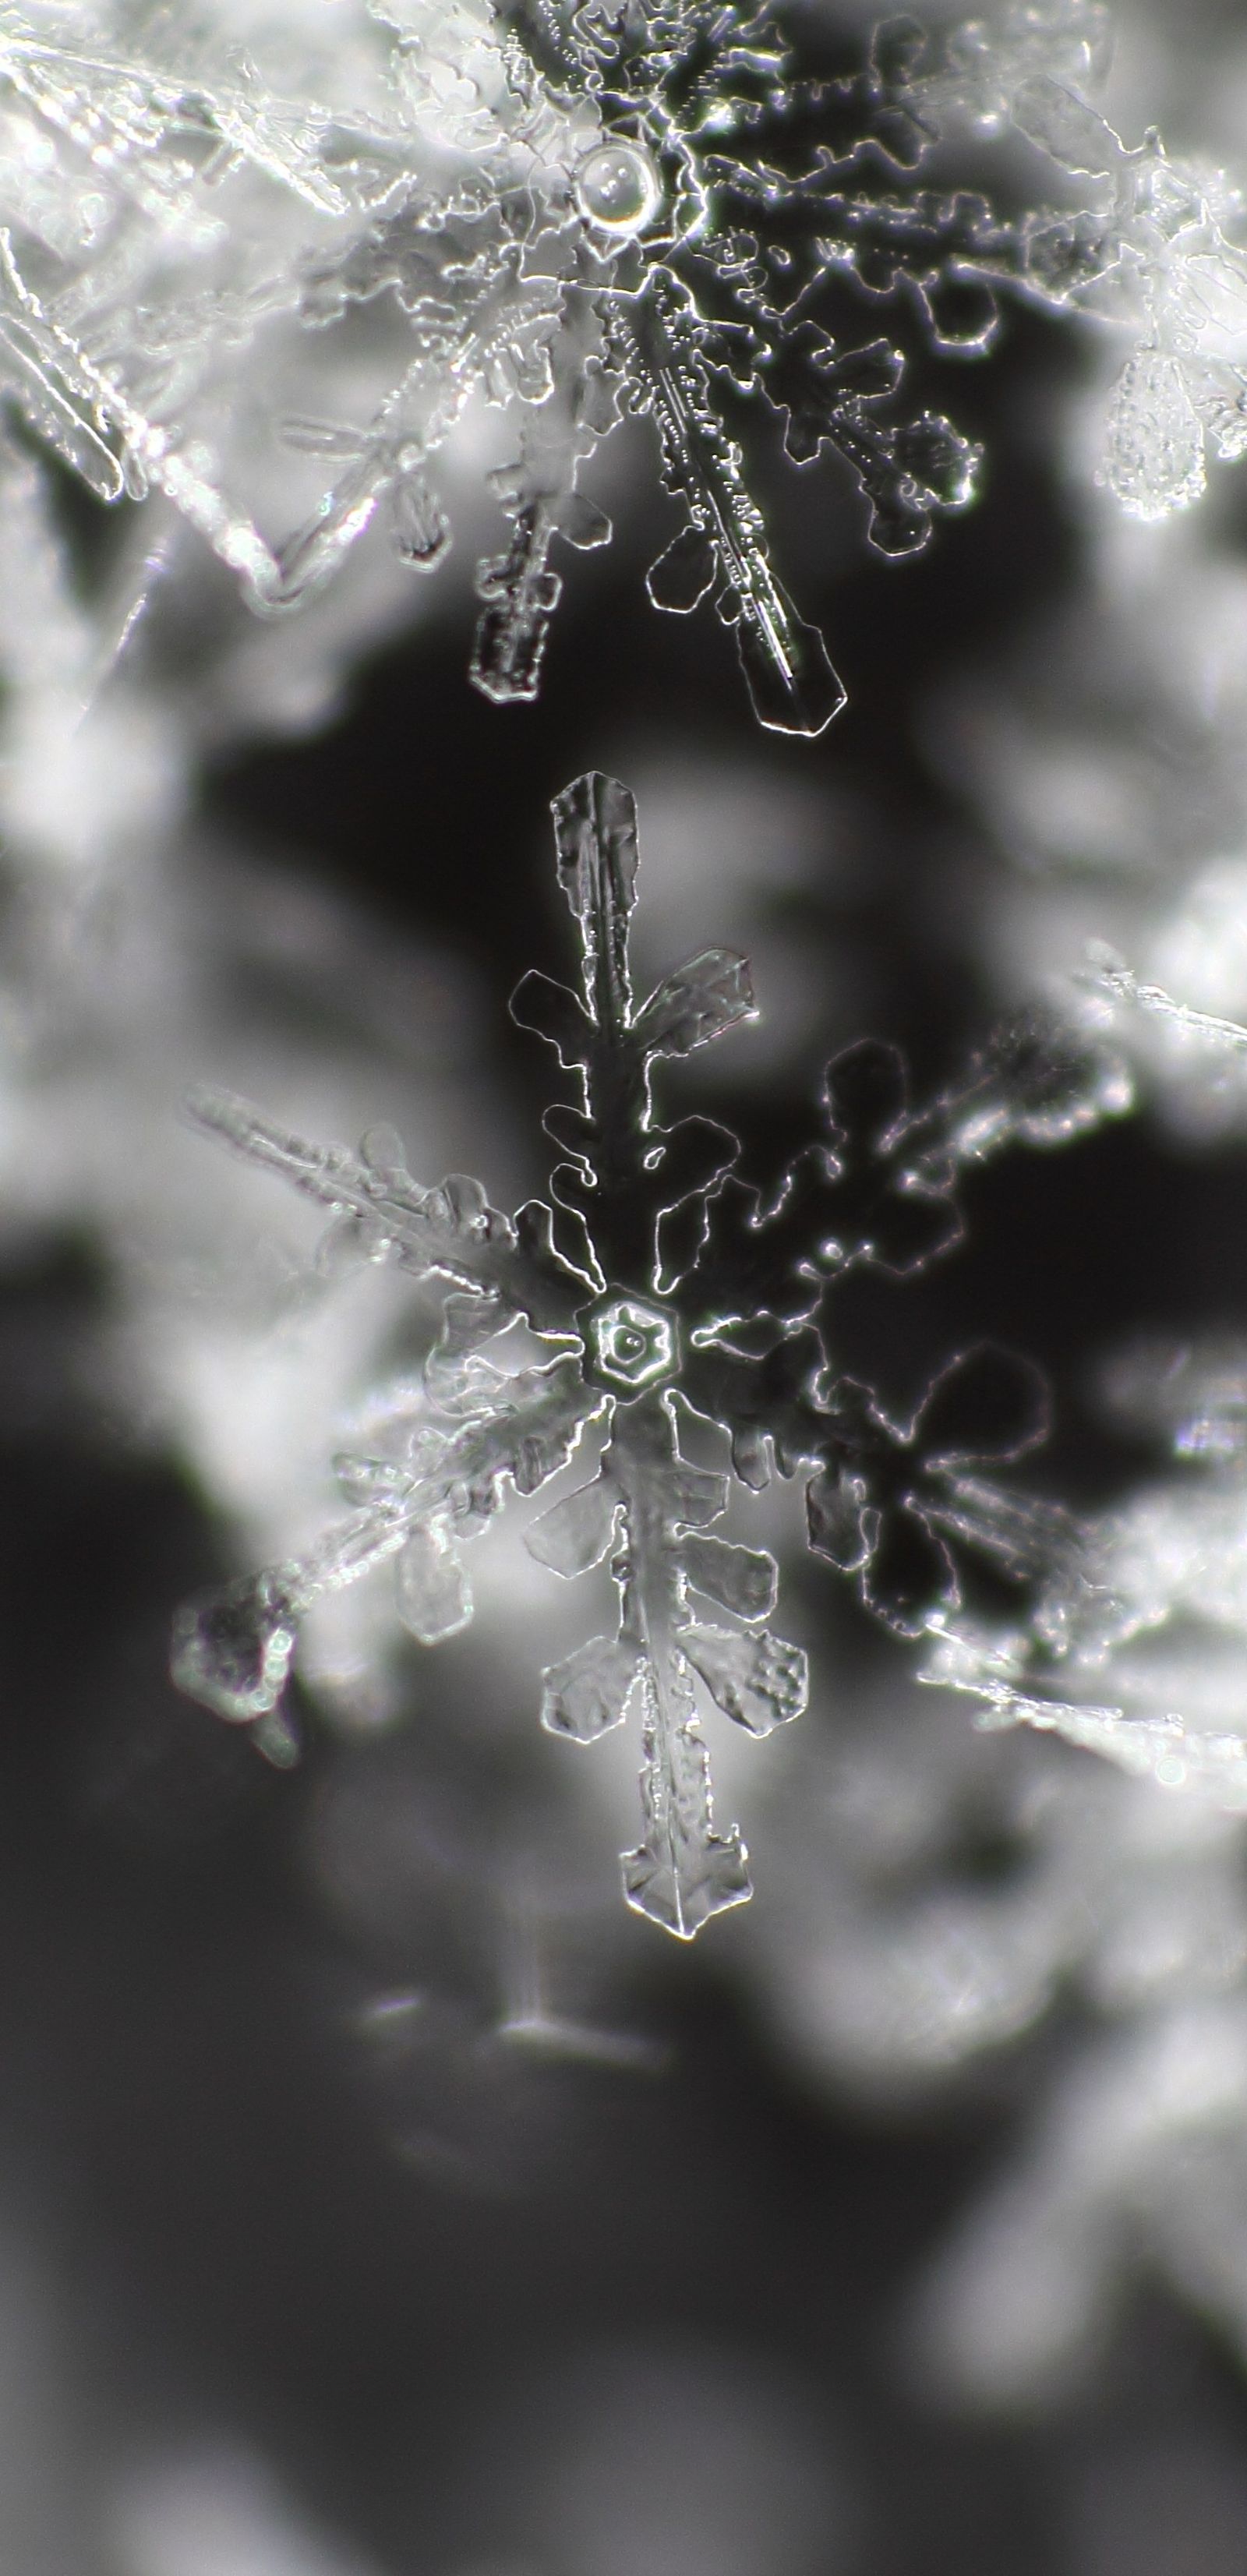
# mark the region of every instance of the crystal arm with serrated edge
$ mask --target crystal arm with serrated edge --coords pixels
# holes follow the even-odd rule
[[[746,961],[732,950],[706,950],[666,977],[639,1009],[634,1007],[628,955],[628,927],[636,899],[637,831],[634,799],[620,782],[589,772],[553,802],[559,878],[578,927],[584,1000],[540,973],[525,976],[511,1004],[514,1017],[556,1047],[563,1065],[580,1073],[583,1106],[547,1112],[547,1133],[575,1158],[552,1174],[552,1193],[558,1205],[578,1219],[602,1282],[649,1292],[659,1283],[661,1220],[690,1199],[704,1199],[732,1165],[737,1141],[715,1122],[690,1117],[665,1130],[653,1122],[649,1068],[657,1055],[684,1055],[756,1013]]]
[[[480,1184],[466,1175],[452,1175],[429,1191],[422,1190],[403,1167],[401,1142],[387,1129],[370,1130],[358,1155],[340,1147],[320,1147],[289,1132],[234,1095],[204,1088],[191,1094],[186,1111],[193,1123],[227,1143],[245,1159],[271,1171],[323,1205],[369,1258],[389,1258],[418,1277],[440,1276],[481,1297],[481,1326],[491,1334],[512,1316],[522,1315],[540,1335],[575,1335],[575,1314],[593,1283],[557,1252],[551,1242],[549,1210],[541,1202],[527,1203],[512,1220],[490,1205]]]
[[[704,1534],[726,1507],[727,1479],[680,1458],[669,1399],[656,1395],[618,1405],[596,1485],[566,1499],[528,1534],[531,1553],[563,1574],[577,1574],[609,1551],[622,1606],[618,1636],[594,1638],[544,1675],[543,1724],[585,1743],[622,1720],[630,1704],[639,1703],[642,1719],[642,1842],[621,1860],[627,1904],[679,1938],[690,1939],[712,1915],[745,1901],[752,1892],[739,1828],[715,1831],[707,1754],[697,1719],[695,1677],[723,1711],[753,1734],[762,1735],[800,1713],[808,1693],[804,1654],[758,1626],[774,1604],[776,1569],[772,1557]],[[698,1621],[689,1602],[690,1588],[717,1603],[742,1625],[725,1628]]]
[[[388,1559],[396,1559],[397,1597],[402,1621],[422,1644],[433,1645],[468,1624],[472,1598],[458,1554],[457,1538],[476,1535],[497,1508],[508,1476],[521,1494],[535,1491],[565,1464],[603,1398],[585,1383],[574,1358],[500,1382],[500,1400],[447,1437],[427,1442],[434,1455],[423,1474],[382,1462],[349,1462],[351,1484],[367,1506],[331,1529],[312,1549],[188,1604],[175,1622],[172,1668],[178,1686],[228,1720],[251,1724],[277,1709],[288,1678],[300,1620],[321,1596],[353,1582]]]

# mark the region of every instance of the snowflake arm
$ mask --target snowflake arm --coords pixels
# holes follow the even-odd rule
[[[1112,950],[1096,942],[1090,952],[1091,981],[1100,984],[1112,997],[1160,1020],[1176,1033],[1230,1055],[1247,1056],[1247,1027],[1227,1017],[1201,1010],[1170,994],[1164,987],[1141,981]]]
[[[609,543],[612,522],[577,489],[580,460],[616,419],[615,395],[595,360],[600,333],[588,306],[568,312],[563,333],[552,354],[553,391],[550,402],[524,418],[519,459],[490,473],[490,485],[512,518],[512,538],[506,554],[478,565],[476,589],[485,606],[474,639],[469,676],[478,690],[500,704],[536,699],[551,624],[562,589],[562,578],[549,565],[555,537],[581,551]]]
[[[846,694],[818,632],[800,619],[770,568],[760,513],[744,485],[740,447],[728,434],[710,397],[708,347],[714,344],[677,279],[658,271],[644,297],[611,300],[614,342],[627,372],[629,405],[652,416],[658,431],[664,486],[682,504],[688,522],[647,576],[652,604],[671,613],[686,614],[710,594],[723,622],[735,628],[739,656],[755,713],[766,728],[809,737],[820,734],[844,704]]]
[[[574,1363],[556,1362],[550,1368],[499,1378],[492,1402],[477,1381],[472,1413],[460,1428],[431,1428],[426,1418],[411,1432],[402,1466],[387,1460],[339,1460],[339,1477],[362,1509],[330,1530],[314,1548],[187,1608],[175,1627],[173,1671],[179,1686],[230,1721],[251,1722],[276,1712],[286,1685],[300,1621],[316,1600],[393,1558],[399,1616],[420,1643],[433,1646],[464,1627],[472,1616],[471,1593],[459,1553],[459,1542],[479,1534],[500,1504],[508,1477],[519,1494],[531,1493],[565,1465],[594,1410]]]
[[[1169,1790],[1187,1790],[1237,1814],[1247,1812],[1247,1743],[1235,1722],[1216,1729],[1175,1709],[1148,1707],[1136,1673],[1124,1674],[1131,1696],[1116,1702],[1074,1697],[1075,1679],[1046,1668],[1026,1635],[998,1637],[955,1623],[936,1643],[919,1679],[936,1687],[957,1691],[979,1702],[978,1726],[988,1732],[1024,1727],[1055,1735],[1138,1779],[1148,1779]]]
[[[622,1599],[617,1638],[594,1638],[545,1675],[543,1723],[584,1742],[621,1720],[634,1693],[641,1706],[643,1842],[622,1861],[627,1903],[681,1938],[690,1938],[711,1915],[746,1900],[751,1890],[739,1830],[714,1832],[707,1756],[697,1720],[693,1675],[699,1675],[716,1704],[751,1733],[762,1734],[799,1713],[806,1699],[805,1658],[758,1625],[775,1601],[776,1569],[772,1557],[703,1534],[726,1507],[727,1479],[680,1458],[669,1403],[658,1395],[618,1405],[597,1485],[561,1504],[528,1535],[531,1552],[563,1574],[580,1573],[614,1546],[612,1566]],[[689,1603],[690,1587],[703,1593],[743,1624],[729,1629],[697,1622]]]
[[[589,1283],[555,1254],[548,1240],[547,1212],[538,1203],[520,1210],[514,1222],[491,1207],[480,1184],[466,1175],[452,1175],[431,1190],[422,1191],[403,1166],[401,1140],[387,1127],[369,1131],[357,1155],[341,1148],[321,1148],[288,1133],[232,1094],[204,1091],[192,1094],[186,1108],[193,1124],[217,1135],[250,1162],[271,1171],[332,1211],[335,1237],[345,1237],[368,1259],[391,1259],[420,1277],[441,1277],[472,1293],[479,1302],[482,1336],[522,1313],[538,1333],[574,1330],[573,1315]]]

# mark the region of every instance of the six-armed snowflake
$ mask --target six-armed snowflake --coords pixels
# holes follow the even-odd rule
[[[952,1185],[958,1166],[1014,1139],[1057,1143],[1117,1101],[1104,1060],[1061,1051],[1030,1028],[1010,1031],[930,1111],[910,1112],[895,1051],[869,1041],[836,1058],[825,1076],[821,1132],[763,1192],[739,1177],[737,1140],[700,1115],[658,1124],[649,1089],[655,1060],[687,1054],[755,1013],[745,959],[721,948],[698,954],[636,1005],[627,960],[637,861],[634,802],[618,782],[590,773],[554,804],[559,876],[579,930],[583,994],[529,973],[513,1000],[514,1017],[554,1046],[581,1086],[578,1104],[550,1110],[546,1129],[567,1158],[552,1172],[549,1196],[505,1217],[463,1176],[419,1189],[390,1130],[366,1137],[359,1156],[293,1139],[229,1096],[198,1099],[199,1122],[329,1207],[363,1254],[449,1285],[422,1388],[396,1393],[384,1455],[338,1461],[355,1512],[308,1553],[190,1606],[178,1621],[174,1668],[180,1685],[230,1719],[254,1722],[262,1747],[281,1760],[293,1746],[280,1706],[301,1617],[321,1593],[393,1558],[401,1619],[430,1646],[464,1626],[472,1607],[460,1550],[497,1512],[508,1484],[528,1496],[557,1474],[591,1431],[601,1443],[595,1474],[534,1523],[526,1542],[538,1561],[569,1577],[609,1559],[622,1606],[617,1634],[595,1637],[544,1675],[544,1724],[586,1743],[637,1708],[643,1725],[643,1839],[623,1862],[627,1902],[682,1938],[750,1892],[739,1831],[715,1831],[697,1705],[699,1685],[734,1722],[759,1736],[799,1713],[806,1696],[805,1657],[767,1627],[777,1587],[774,1559],[716,1534],[730,1480],[681,1453],[682,1416],[719,1426],[741,1485],[804,1474],[809,1546],[856,1579],[865,1604],[903,1635],[918,1635],[957,1602],[966,1551],[1017,1577],[1039,1569],[1069,1535],[1060,1515],[976,1473],[982,1461],[1014,1458],[1042,1432],[1043,1390],[1027,1363],[987,1348],[963,1356],[938,1379],[912,1423],[897,1427],[865,1386],[832,1374],[824,1332],[827,1287],[857,1262],[910,1272],[959,1239]],[[504,1335],[516,1326],[529,1343],[508,1365]]]
[[[1017,267],[1016,238],[976,196],[932,194],[911,176],[938,138],[937,95],[919,31],[901,20],[882,30],[862,71],[842,80],[801,79],[765,13],[737,0],[498,0],[374,0],[346,12],[331,53],[302,60],[290,39],[260,61],[180,15],[88,0],[74,12],[30,0],[0,44],[0,385],[105,501],[157,489],[239,576],[254,607],[289,608],[329,578],[381,508],[405,562],[428,570],[445,554],[450,528],[429,470],[471,400],[518,410],[520,455],[490,478],[512,524],[507,551],[481,565],[473,680],[496,701],[533,698],[560,585],[551,545],[599,546],[611,523],[576,486],[583,458],[625,412],[653,419],[663,479],[685,522],[649,577],[654,605],[684,613],[708,597],[734,631],[757,716],[782,732],[819,734],[844,700],[821,638],[795,611],[774,571],[734,425],[751,397],[785,420],[787,455],[801,467],[835,448],[866,491],[873,546],[895,557],[924,545],[934,517],[969,500],[978,452],[932,412],[896,410],[903,342],[975,352],[989,339],[995,312],[986,274]]]
[[[909,294],[933,346],[981,351],[995,326],[991,289],[968,274],[976,262],[1006,267],[1008,238],[981,199],[867,185],[863,168],[911,174],[936,138],[910,83],[927,47],[920,30],[901,20],[880,30],[863,71],[840,82],[800,80],[765,11],[720,0],[607,0],[573,12],[523,0],[506,11],[509,81],[530,115],[557,102],[566,131],[557,149],[547,141],[542,220],[563,242],[564,339],[555,357],[556,401],[529,424],[520,463],[494,480],[514,519],[511,549],[479,576],[485,607],[472,668],[477,684],[497,699],[532,696],[560,583],[547,567],[553,535],[593,546],[610,528],[575,491],[579,457],[622,410],[649,415],[657,429],[664,486],[681,505],[686,523],[648,576],[654,605],[682,614],[709,596],[734,632],[755,711],[764,725],[794,734],[819,734],[845,698],[820,636],[800,619],[771,567],[761,515],[746,485],[724,394],[759,395],[785,419],[787,456],[806,466],[828,445],[849,463],[869,499],[871,543],[890,556],[922,548],[935,516],[970,499],[979,452],[932,414],[888,417],[905,362],[888,339],[832,336],[878,301]],[[532,244],[532,185],[514,222]]]

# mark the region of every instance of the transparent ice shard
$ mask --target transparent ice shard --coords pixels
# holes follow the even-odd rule
[[[751,1734],[764,1735],[802,1711],[808,1695],[808,1675],[804,1653],[767,1632],[750,1634],[698,1624],[683,1633],[683,1650],[720,1708]]]

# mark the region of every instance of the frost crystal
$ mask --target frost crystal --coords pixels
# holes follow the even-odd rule
[[[964,285],[958,264],[998,241],[982,200],[863,187],[863,163],[911,172],[934,139],[907,96],[923,38],[902,21],[880,31],[865,70],[835,84],[798,79],[764,12],[728,6],[631,3],[560,16],[531,6],[512,10],[513,81],[530,106],[543,86],[567,116],[591,114],[603,142],[545,172],[551,222],[565,244],[565,290],[580,300],[588,354],[564,389],[563,480],[555,493],[532,452],[498,481],[516,530],[509,553],[481,576],[487,608],[473,674],[493,697],[532,695],[559,582],[545,567],[553,533],[592,545],[607,532],[574,493],[578,458],[620,409],[647,414],[656,423],[665,488],[680,502],[686,522],[648,578],[654,605],[684,614],[708,596],[733,628],[756,713],[766,726],[803,735],[820,733],[844,699],[820,637],[800,620],[770,567],[761,517],[747,490],[720,389],[763,396],[785,419],[788,457],[804,466],[828,444],[849,462],[870,502],[870,540],[885,554],[909,553],[927,542],[933,516],[970,499],[977,454],[941,417],[889,418],[904,362],[884,339],[841,348],[817,313],[837,290],[892,297],[908,288],[937,346],[981,349],[995,321],[989,290]]]
[[[426,1192],[410,1178],[392,1132],[371,1133],[359,1154],[302,1143],[231,1097],[200,1098],[199,1123],[329,1207],[347,1244],[449,1288],[422,1388],[399,1388],[377,1454],[338,1462],[354,1512],[309,1552],[190,1607],[178,1622],[174,1667],[180,1685],[230,1719],[253,1722],[278,1759],[289,1742],[279,1706],[302,1616],[320,1596],[392,1558],[401,1620],[427,1646],[463,1628],[473,1606],[462,1551],[499,1508],[507,1484],[530,1496],[562,1470],[591,1429],[601,1442],[595,1473],[555,1503],[526,1535],[537,1561],[568,1577],[608,1560],[621,1600],[617,1633],[594,1637],[544,1675],[544,1725],[586,1743],[637,1709],[643,1729],[643,1840],[623,1861],[628,1903],[682,1938],[750,1892],[739,1831],[714,1829],[697,1688],[757,1737],[798,1714],[806,1697],[805,1656],[766,1626],[776,1595],[774,1558],[716,1535],[730,1480],[685,1456],[678,1437],[684,1415],[721,1427],[742,1486],[805,1474],[809,1546],[856,1580],[864,1603],[901,1634],[915,1636],[958,1603],[966,1560],[982,1555],[1014,1579],[1036,1574],[1069,1537],[1060,1513],[1001,1489],[981,1470],[1029,1448],[1043,1432],[1043,1391],[1026,1363],[984,1348],[954,1362],[907,1426],[893,1423],[866,1387],[831,1374],[820,1318],[825,1287],[860,1261],[912,1272],[959,1237],[952,1186],[957,1167],[1014,1139],[1055,1142],[1114,1104],[1115,1078],[1098,1059],[1053,1053],[1032,1030],[1013,1031],[928,1112],[909,1113],[894,1051],[868,1042],[835,1059],[826,1076],[821,1133],[766,1190],[745,1184],[734,1137],[701,1116],[659,1126],[649,1092],[654,1061],[688,1054],[754,1014],[746,960],[730,950],[706,949],[635,1004],[627,960],[637,861],[635,809],[627,789],[591,773],[554,804],[559,875],[580,935],[583,994],[529,973],[514,996],[513,1016],[552,1045],[580,1082],[580,1105],[551,1109],[545,1125],[562,1153],[549,1196],[506,1218],[462,1175]],[[490,1349],[515,1325],[530,1337],[517,1355]]]
[[[0,378],[27,418],[104,500],[160,489],[269,612],[295,603],[328,578],[382,507],[404,561],[430,569],[450,539],[429,466],[472,398],[519,408],[518,456],[491,478],[512,527],[505,551],[482,565],[474,682],[497,701],[533,698],[560,584],[552,544],[601,545],[610,522],[576,487],[583,458],[624,412],[653,419],[664,481],[685,522],[649,577],[654,604],[683,614],[708,597],[732,628],[759,720],[791,734],[819,734],[844,700],[820,636],[798,616],[775,574],[731,419],[737,397],[759,397],[785,420],[787,455],[802,467],[833,447],[863,486],[875,548],[895,557],[923,546],[934,518],[970,499],[978,453],[938,415],[894,409],[904,361],[892,338],[854,329],[853,311],[914,317],[937,349],[980,351],[994,326],[989,270],[1016,270],[1012,241],[979,197],[922,191],[910,178],[937,137],[942,93],[909,22],[890,22],[858,75],[834,82],[801,78],[764,13],[728,0],[590,0],[589,7],[384,4],[346,14],[331,55],[304,59],[290,34],[256,60],[191,16],[31,3],[6,10],[0,45]],[[945,90],[976,95],[988,76],[973,49]],[[290,495],[303,487],[306,511],[292,530]],[[285,448],[278,472],[264,423]]]

